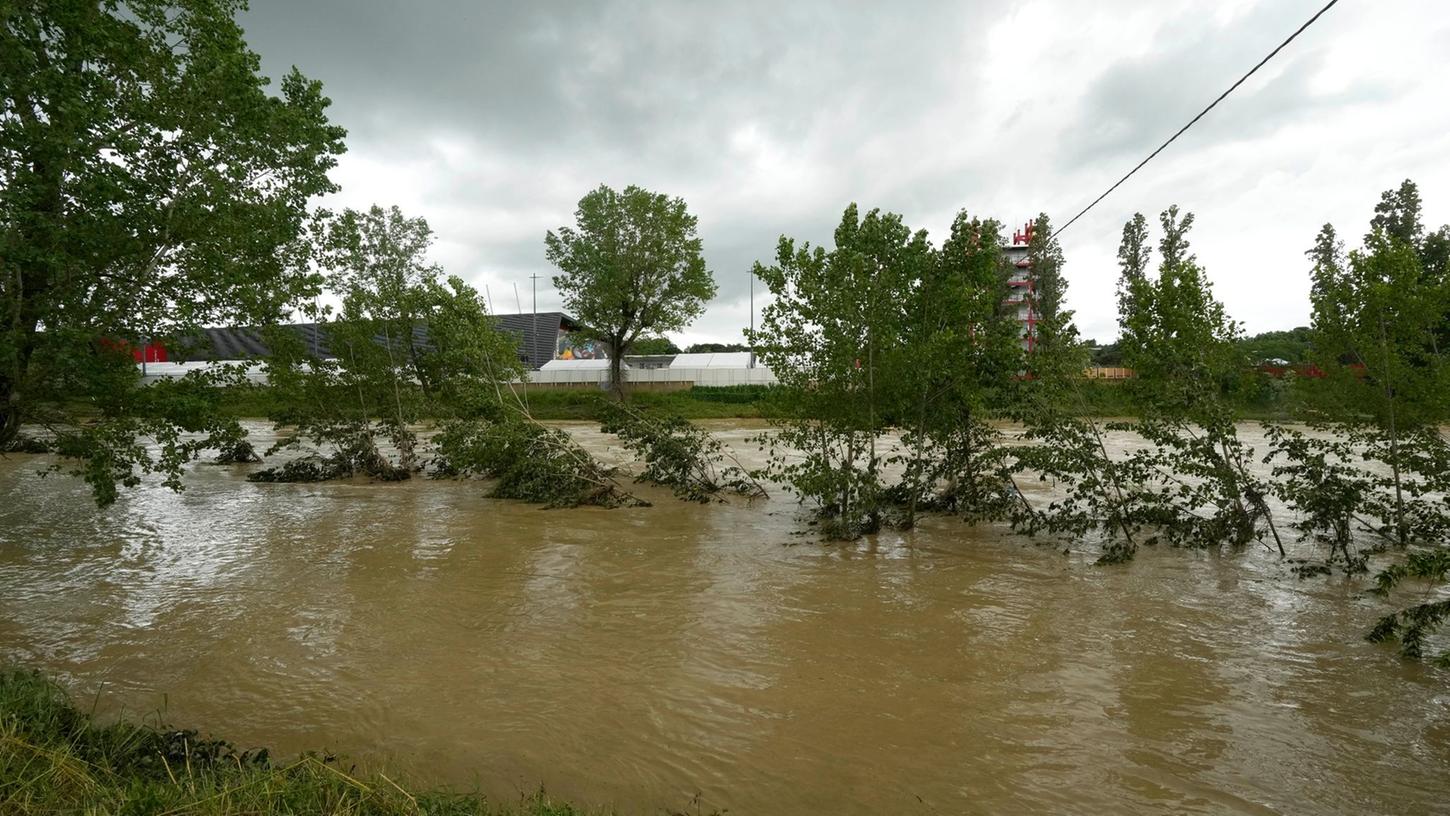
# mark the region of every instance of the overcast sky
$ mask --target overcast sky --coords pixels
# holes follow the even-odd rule
[[[749,267],[771,257],[780,234],[826,244],[847,203],[895,211],[939,240],[958,209],[1016,225],[1043,211],[1063,224],[1318,10],[1323,0],[1051,2],[556,2],[254,0],[242,22],[268,73],[276,77],[293,65],[325,83],[334,121],[349,129],[348,149],[333,177],[343,186],[331,206],[396,205],[427,218],[437,235],[435,260],[491,294],[497,312],[530,308],[530,275],[539,274],[539,309],[559,309],[542,240],[546,231],[571,222],[577,200],[596,185],[637,185],[687,199],[720,292],[704,317],[676,341],[737,341],[748,320]],[[1351,237],[1361,235],[1380,192],[1409,177],[1419,182],[1431,225],[1450,221],[1450,20],[1444,0],[1344,0],[1193,129],[1063,235],[1072,306],[1086,338],[1115,337],[1115,254],[1122,223],[1137,210],[1152,218],[1172,202],[1197,214],[1192,245],[1230,311],[1252,333],[1308,322],[1306,247],[1326,220]]]

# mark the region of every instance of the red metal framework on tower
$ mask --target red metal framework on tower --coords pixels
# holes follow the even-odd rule
[[[1036,308],[1035,278],[1032,274],[1028,252],[1034,225],[1028,221],[1021,230],[1014,231],[1011,244],[1003,248],[1004,256],[1013,268],[1007,283],[1009,290],[1003,304],[1014,313],[1021,328],[1023,349],[1030,352],[1035,351],[1036,329],[1039,318]]]

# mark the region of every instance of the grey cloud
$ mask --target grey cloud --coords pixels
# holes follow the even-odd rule
[[[734,339],[741,324],[752,263],[771,259],[779,234],[826,243],[846,203],[891,209],[939,238],[958,208],[1013,224],[1045,209],[1056,218],[1100,192],[1105,173],[1151,149],[1303,20],[1302,3],[1261,2],[1221,27],[1204,21],[1203,5],[1121,3],[1114,9],[1155,16],[1154,47],[1142,58],[1094,65],[1074,56],[1075,20],[1090,15],[1082,3],[1050,4],[1060,75],[1039,76],[1029,88],[1016,79],[1021,63],[988,64],[991,51],[1036,37],[1034,31],[994,29],[1009,17],[1040,6],[1003,0],[886,4],[871,2],[568,2],[486,3],[461,0],[369,4],[352,0],[254,0],[242,23],[267,72],[276,76],[293,64],[322,82],[334,102],[333,119],[350,129],[342,202],[408,203],[422,208],[448,250],[448,271],[491,286],[499,308],[512,308],[514,282],[527,306],[529,275],[540,274],[540,308],[558,306],[543,252],[543,233],[569,221],[578,198],[597,184],[636,184],[686,198],[695,213],[720,296],[693,333]],[[1180,144],[1187,148],[1270,139],[1276,129],[1362,101],[1386,101],[1402,90],[1362,81],[1334,94],[1313,94],[1310,84],[1327,60],[1323,35],[1296,44],[1272,65],[1273,81],[1232,98]],[[1157,200],[1137,200],[1149,182],[1118,195],[1073,229],[1068,250],[1078,241],[1090,266],[1110,257],[1123,212],[1161,210]],[[1099,335],[1110,325],[1110,259],[1106,268],[1070,268],[1085,295],[1079,317]],[[1252,180],[1263,165],[1246,166],[1173,192],[1176,199],[1199,212],[1205,242],[1214,204],[1232,198],[1214,184]],[[1299,155],[1291,170],[1308,174],[1313,162]],[[1174,166],[1161,159],[1153,178],[1165,178]]]
[[[1192,19],[1165,22],[1161,46],[1143,57],[1120,61],[1102,71],[1081,102],[1069,149],[1059,153],[1058,166],[1069,167],[1106,159],[1143,158],[1239,79],[1303,21],[1303,10],[1288,4],[1262,4],[1223,27],[1203,26],[1200,15],[1184,15]],[[1326,63],[1325,41],[1311,28],[1197,124],[1177,148],[1259,138],[1291,123],[1313,121],[1314,114],[1359,102],[1389,99],[1392,90],[1373,82],[1360,82],[1347,89],[1329,94],[1315,94],[1311,83]]]

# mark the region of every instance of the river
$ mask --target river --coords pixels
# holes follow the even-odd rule
[[[1339,577],[1296,581],[1275,555],[1147,550],[1126,567],[1094,568],[1092,547],[1050,547],[946,518],[848,545],[826,545],[805,534],[791,499],[693,506],[646,488],[652,508],[552,510],[486,498],[475,482],[247,484],[244,467],[197,465],[181,495],[149,483],[99,512],[79,480],[36,474],[42,457],[0,458],[0,660],[48,671],[107,714],[165,711],[165,720],[285,754],[325,747],[428,783],[474,787],[503,800],[544,787],[552,796],[634,812],[720,807],[732,813],[1431,813],[1450,809],[1450,685],[1446,676],[1360,638],[1385,607]],[[603,457],[619,457],[609,438],[580,425],[570,430]],[[721,424],[717,434],[749,458],[748,428]]]

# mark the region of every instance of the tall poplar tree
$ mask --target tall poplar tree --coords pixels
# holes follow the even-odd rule
[[[1268,485],[1249,468],[1255,452],[1239,439],[1230,397],[1243,386],[1249,370],[1240,345],[1241,331],[1212,292],[1207,276],[1190,250],[1188,236],[1194,217],[1172,205],[1160,215],[1159,263],[1156,276],[1146,275],[1145,219],[1137,215],[1125,226],[1119,255],[1122,268],[1120,321],[1124,361],[1136,374],[1130,385],[1142,420],[1131,427],[1155,446],[1152,450],[1135,452],[1133,464],[1148,473],[1152,491],[1143,493],[1139,516],[1169,543],[1206,548],[1224,542],[1240,546],[1271,533],[1282,555],[1283,547],[1266,501]]]
[[[1441,477],[1418,469],[1433,466],[1433,455],[1447,446],[1437,427],[1450,415],[1450,350],[1443,346],[1450,307],[1450,282],[1436,270],[1438,246],[1428,238],[1420,221],[1420,197],[1414,183],[1407,181],[1396,190],[1387,191],[1377,206],[1362,248],[1344,254],[1332,226],[1325,225],[1308,255],[1313,262],[1311,291],[1315,361],[1325,378],[1314,391],[1324,416],[1364,445],[1366,456],[1382,461],[1390,472],[1393,497],[1378,513],[1380,530],[1399,546],[1435,537],[1450,524],[1445,512],[1422,500]]]
[[[901,400],[893,379],[902,373],[904,308],[913,289],[935,260],[925,232],[911,232],[898,215],[872,210],[862,217],[854,204],[846,209],[829,250],[781,236],[774,265],[755,264],[754,273],[773,295],[751,340],[763,364],[778,377],[776,434],[769,437],[773,456],[764,474],[787,485],[805,501],[813,502],[828,536],[848,539],[879,528],[888,505],[882,473],[888,456],[881,438]]]

